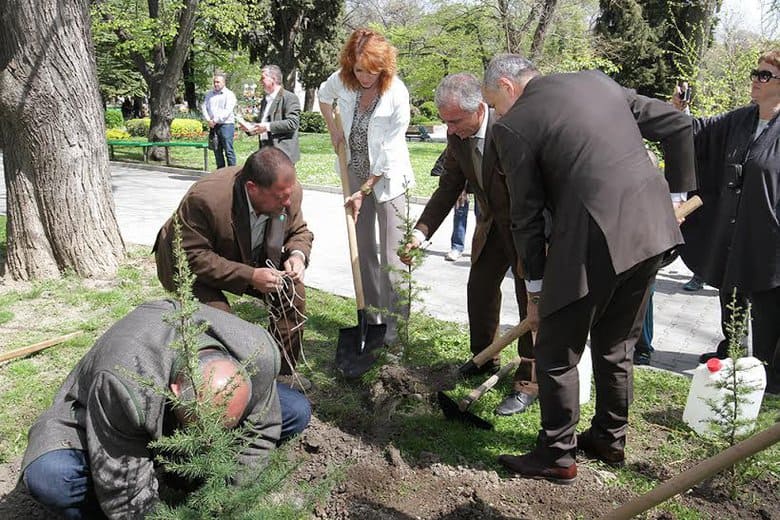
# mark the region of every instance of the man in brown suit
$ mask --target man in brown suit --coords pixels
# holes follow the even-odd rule
[[[499,55],[492,60],[485,74],[483,94],[502,116],[494,127],[494,139],[510,192],[512,232],[529,293],[528,316],[537,332],[535,347],[542,427],[536,448],[524,456],[501,455],[498,462],[523,477],[542,478],[567,484],[576,478],[575,447],[610,464],[623,464],[629,404],[632,399],[632,354],[644,317],[649,288],[664,252],[682,242],[669,191],[682,192],[696,188],[691,122],[667,103],[637,95],[596,71],[541,76],[531,63],[517,55]],[[590,333],[596,390],[596,411],[589,430],[574,439],[579,416],[577,365],[584,347]],[[641,138],[659,141],[664,152],[667,182],[652,165]],[[547,208],[552,214],[551,233],[547,242],[543,212]]]
[[[282,346],[283,359],[280,374],[289,376],[294,368],[300,351],[303,330],[302,321],[305,310],[305,291],[303,280],[314,236],[308,229],[301,210],[302,189],[297,180],[294,166],[286,154],[277,148],[267,146],[252,154],[242,168],[230,167],[221,169],[195,183],[183,198],[176,212],[182,229],[182,245],[196,280],[193,287],[193,295],[203,303],[230,312],[230,306],[223,291],[239,295],[249,294],[267,301],[270,317],[269,330]],[[160,230],[154,248],[159,279],[166,290],[173,291],[175,269],[172,252],[173,216]]]
[[[476,355],[491,343],[498,331],[501,303],[500,285],[507,271],[511,269],[515,280],[515,292],[521,319],[525,316],[526,294],[520,273],[510,230],[508,189],[494,153],[492,131],[495,115],[482,100],[479,81],[472,74],[460,73],[446,76],[437,87],[435,98],[440,117],[448,126],[448,143],[444,155],[444,166],[437,190],[432,195],[415,227],[414,237],[407,249],[417,248],[437,230],[468,182],[473,188],[480,212],[473,238],[470,270],[467,291],[471,352]],[[495,410],[499,415],[510,415],[522,412],[537,398],[537,387],[530,364],[522,363],[514,375],[513,390]],[[518,353],[525,358],[533,358],[533,340],[528,333],[518,341]],[[481,373],[496,372],[501,359],[497,356],[483,366]],[[406,263],[412,260],[407,257],[401,257]]]

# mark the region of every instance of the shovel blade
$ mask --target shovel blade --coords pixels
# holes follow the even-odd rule
[[[485,430],[493,430],[493,424],[467,411],[461,411],[457,402],[452,399],[440,390],[437,395],[439,406],[447,419],[454,420]]]
[[[378,357],[379,351],[383,348],[386,329],[386,324],[365,325],[340,329],[336,353],[336,367],[346,378],[353,379],[359,377],[372,368]]]

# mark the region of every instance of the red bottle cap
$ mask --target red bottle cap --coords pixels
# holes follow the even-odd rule
[[[706,366],[708,370],[712,373],[718,372],[722,367],[722,362],[720,359],[716,358],[711,358],[706,362]]]

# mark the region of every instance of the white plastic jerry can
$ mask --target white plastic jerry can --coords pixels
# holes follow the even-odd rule
[[[580,360],[577,366],[579,374],[579,404],[582,405],[589,402],[591,393],[592,369],[592,360],[590,348],[586,344]]]
[[[719,407],[723,405],[726,397],[730,392],[727,388],[718,387],[731,375],[732,360],[728,358],[723,360],[712,358],[705,364],[701,364],[695,369],[682,420],[687,424],[697,433],[703,436],[712,435],[711,426],[718,418],[712,406]],[[753,421],[757,418],[766,386],[766,373],[762,362],[754,357],[744,357],[737,360],[736,366],[738,386],[750,387],[750,392],[744,396],[745,401],[737,406],[737,416],[739,420]],[[744,433],[747,428],[743,427],[736,432]]]

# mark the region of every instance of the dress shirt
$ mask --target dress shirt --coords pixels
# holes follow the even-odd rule
[[[234,93],[225,86],[219,91],[210,90],[206,95],[202,107],[202,113],[204,118],[208,121],[212,121],[217,124],[234,124],[235,120],[234,115],[234,111],[237,102]]]

